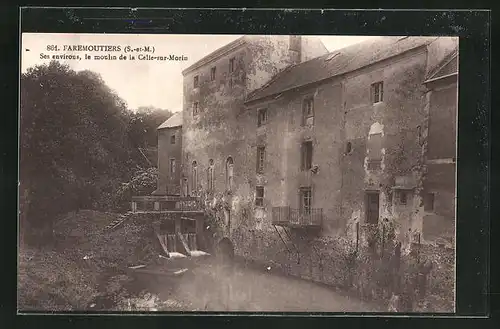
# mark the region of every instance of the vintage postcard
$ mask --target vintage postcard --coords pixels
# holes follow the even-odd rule
[[[38,311],[345,312],[455,312],[455,223],[458,86],[458,37],[380,36],[100,34],[60,34],[22,33],[21,48],[20,109],[19,264],[18,311]]]

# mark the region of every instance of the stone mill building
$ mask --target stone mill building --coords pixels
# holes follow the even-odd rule
[[[154,197],[171,196],[202,198],[210,208],[224,202],[222,213],[227,229],[225,234],[233,243],[236,254],[255,259],[281,263],[295,257],[309,258],[309,277],[315,277],[315,262],[309,254],[313,252],[305,241],[340,239],[345,243],[360,246],[373,243],[371,235],[390,228],[405,249],[415,243],[454,246],[455,226],[455,194],[456,126],[458,85],[458,39],[449,37],[381,37],[329,52],[318,37],[298,36],[244,36],[206,56],[183,71],[183,109],[158,128],[158,156],[160,176]]]

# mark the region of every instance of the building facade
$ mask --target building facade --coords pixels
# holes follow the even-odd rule
[[[158,187],[153,193],[153,195],[181,195],[181,178],[182,142],[182,112],[177,112],[157,128],[158,142],[158,155]]]
[[[245,254],[252,253],[252,239],[258,235],[275,242],[280,240],[276,226],[291,228],[298,232],[313,232],[315,236],[342,236],[354,243],[370,243],[370,232],[380,231],[381,227],[391,227],[397,239],[407,246],[414,242],[431,242],[454,233],[454,214],[456,114],[457,107],[456,58],[458,39],[442,37],[383,37],[328,53],[320,41],[311,37],[279,36],[245,36],[212,53],[184,71],[184,101],[182,114],[181,189],[181,195],[206,196],[211,205],[224,202],[224,218],[228,228],[227,235],[233,240],[237,253]],[[160,172],[166,169],[161,163],[170,160],[169,156],[159,155]]]
[[[440,244],[454,244],[455,232],[456,160],[457,148],[456,141],[458,86],[458,52],[455,51],[446,56],[440,64],[431,72],[425,82],[427,90],[426,97],[426,104],[428,108],[428,140],[425,160],[426,166],[426,175],[423,183],[424,193],[424,214],[422,231],[425,240],[434,240]]]

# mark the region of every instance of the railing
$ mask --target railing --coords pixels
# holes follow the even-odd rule
[[[165,196],[134,196],[132,199],[132,212],[184,212],[188,211],[195,212],[201,212],[203,208],[199,198],[193,197]]]
[[[275,225],[280,225],[300,227],[306,227],[310,226],[317,227],[321,227],[323,218],[323,208],[312,208],[307,210],[301,209],[295,209],[288,206],[283,206],[281,207],[272,207],[272,223]]]

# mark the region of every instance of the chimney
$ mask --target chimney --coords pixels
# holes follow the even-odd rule
[[[301,62],[302,42],[302,37],[300,36],[295,36],[291,35],[290,37],[289,35],[289,51],[291,60],[293,64],[297,64]]]

